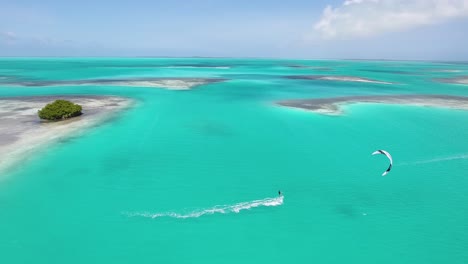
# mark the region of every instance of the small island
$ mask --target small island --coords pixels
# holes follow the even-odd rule
[[[82,115],[82,107],[79,105],[66,100],[58,99],[60,100],[56,100],[52,103],[47,104],[45,107],[38,111],[38,116],[42,119],[53,121],[62,120]]]
[[[129,108],[134,105],[135,101],[129,98],[112,96],[75,95],[71,96],[66,96],[56,95],[54,96],[42,96],[0,97],[0,158],[0,180],[5,170],[20,164],[24,160],[40,149],[46,148],[57,142],[62,142],[70,137],[79,135],[85,131],[117,116],[119,112]],[[58,119],[49,119],[52,120],[64,120],[59,122],[48,121],[46,122],[39,122],[38,117],[38,109],[49,109],[48,105],[54,105],[55,100],[62,101],[72,102],[73,105],[78,104],[81,113],[81,108],[86,110],[86,117],[80,118],[68,118],[78,114],[78,107],[72,107],[68,113],[56,115]],[[60,119],[63,117],[67,119]]]

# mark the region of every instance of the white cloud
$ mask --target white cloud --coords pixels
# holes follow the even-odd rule
[[[441,23],[449,19],[460,17],[468,16],[468,0],[345,0],[342,5],[337,7],[327,6],[323,12],[321,19],[315,25],[315,31],[325,38],[347,38],[361,36],[369,36],[387,32],[402,31],[421,26]]]
[[[3,42],[7,44],[12,44],[18,39],[17,35],[13,32],[9,31],[0,31],[0,42]]]

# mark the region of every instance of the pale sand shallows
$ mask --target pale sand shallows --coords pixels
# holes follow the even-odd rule
[[[444,78],[436,79],[437,81],[446,83],[459,84],[468,85],[468,76],[457,76],[459,77],[448,78]]]
[[[291,76],[286,76],[286,78],[291,79],[313,80],[329,81],[350,82],[367,83],[384,84],[389,85],[387,84],[392,84],[394,83],[382,81],[365,78],[353,76],[348,76],[326,75],[293,75]]]
[[[436,107],[456,109],[468,110],[468,97],[440,95],[390,95],[388,96],[354,96],[331,98],[305,99],[278,101],[277,104],[283,106],[302,109],[328,115],[338,115],[342,114],[342,110],[340,106],[347,104],[360,103],[398,104],[428,107]]]
[[[127,78],[123,79],[99,79],[77,80],[59,80],[55,81],[43,80],[23,81],[9,82],[0,82],[0,85],[17,86],[37,87],[50,86],[122,86],[145,87],[160,88],[174,90],[187,90],[202,85],[225,81],[225,79],[215,78]]]
[[[135,102],[128,98],[109,96],[38,96],[36,97],[28,97],[0,98],[0,172],[15,165],[18,161],[28,157],[43,147],[51,143],[68,137],[75,136],[87,128],[98,125],[113,116],[119,111],[129,107]],[[83,115],[67,120],[55,122],[45,122],[40,120],[37,115],[37,111],[49,103],[57,99],[65,99],[81,105],[83,108]]]

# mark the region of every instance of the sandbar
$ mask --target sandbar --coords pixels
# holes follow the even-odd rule
[[[333,69],[329,67],[310,66],[304,65],[288,65],[286,66],[290,68],[305,69],[311,69],[319,71],[332,71]]]
[[[127,78],[123,79],[95,79],[73,80],[32,80],[9,82],[0,82],[0,85],[33,87],[54,86],[123,86],[142,87],[161,88],[173,90],[188,90],[201,85],[225,81],[225,79],[217,78]]]
[[[327,75],[293,75],[291,76],[286,76],[286,78],[291,79],[313,80],[328,81],[352,82],[366,83],[385,84],[392,84],[394,83],[365,78],[353,76],[349,76]]]
[[[442,78],[436,79],[437,81],[445,83],[460,84],[464,85],[468,85],[468,76],[457,76],[459,77],[447,78]]]
[[[330,98],[302,99],[280,101],[276,103],[281,106],[296,108],[327,115],[341,115],[343,112],[341,106],[346,104],[363,103],[392,104],[410,105],[428,107],[437,107],[455,109],[468,110],[468,97],[441,95],[390,95],[386,96],[353,96]]]

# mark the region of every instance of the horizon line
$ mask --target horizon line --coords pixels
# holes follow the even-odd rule
[[[425,59],[406,59],[372,58],[305,58],[283,57],[269,57],[265,56],[259,57],[241,56],[237,57],[229,56],[154,56],[150,55],[138,56],[75,56],[71,55],[61,56],[17,56],[13,55],[11,56],[7,56],[1,55],[0,59],[7,58],[24,58],[22,59],[32,58],[96,58],[109,59],[113,58],[132,59],[130,58],[153,59],[163,58],[168,59],[256,59],[271,60],[275,59],[280,60],[329,60],[352,61],[397,61],[420,62],[438,62],[440,63],[447,62],[468,63],[468,60],[463,59],[459,60]]]

